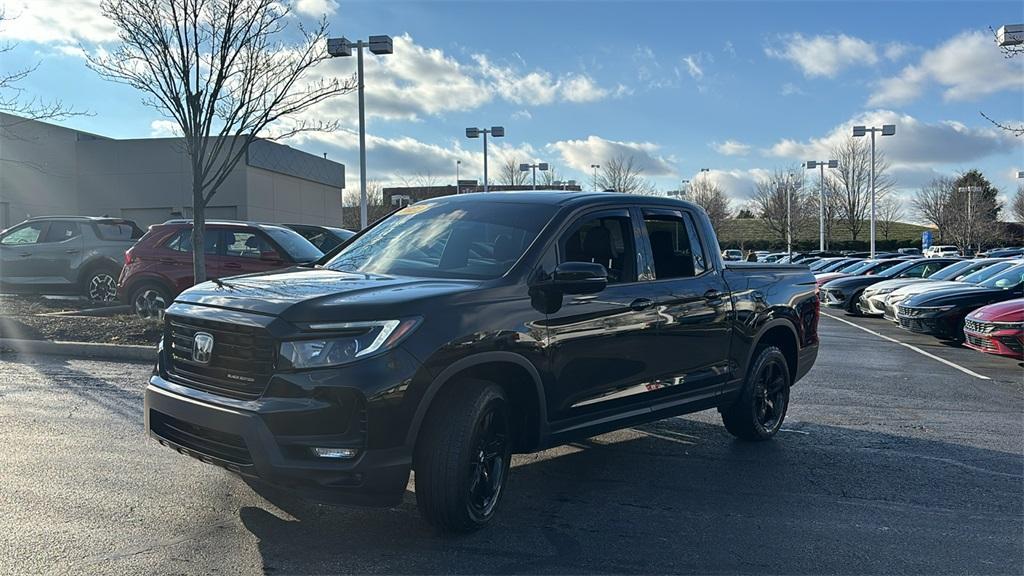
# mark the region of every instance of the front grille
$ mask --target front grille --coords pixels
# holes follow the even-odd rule
[[[211,457],[241,466],[247,466],[252,465],[251,455],[243,438],[233,434],[222,432],[180,420],[155,410],[150,410],[150,430],[159,437],[174,443],[180,446]]]
[[[900,327],[915,332],[921,332],[930,333],[935,331],[936,327],[935,322],[932,320],[915,318],[899,315],[899,321]]]
[[[275,350],[273,341],[264,328],[168,315],[165,330],[165,342],[168,346],[170,361],[167,368],[170,378],[190,387],[238,399],[254,399],[260,396],[266,387],[273,369]],[[192,350],[196,332],[206,332],[213,337],[213,349],[208,363],[204,364],[193,360]]]
[[[988,323],[969,319],[965,319],[965,329],[980,334],[987,334],[992,332],[996,329],[996,325],[992,323]]]
[[[972,346],[979,349],[990,352],[996,352],[997,348],[990,338],[974,335],[966,332],[965,336],[968,343]]]
[[[898,316],[902,317],[903,316],[913,317],[914,316],[918,316],[920,312],[915,309],[900,305],[897,309],[898,309]]]

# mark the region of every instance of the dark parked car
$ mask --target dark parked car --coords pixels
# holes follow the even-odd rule
[[[972,311],[983,306],[1017,298],[1024,296],[1024,264],[1019,264],[977,285],[931,291],[908,298],[897,307],[897,315],[900,327],[916,332],[928,333],[943,338],[963,340],[965,317]]]
[[[830,281],[821,286],[819,294],[823,302],[829,307],[842,309],[851,314],[860,314],[860,299],[864,290],[870,286],[888,280],[906,278],[921,278],[926,277],[946,266],[955,263],[957,259],[919,259],[902,261],[876,274],[853,275],[841,277]]]
[[[314,269],[295,269],[204,283],[183,292],[167,311],[157,366],[144,395],[148,434],[166,446],[248,477],[332,501],[392,504],[400,501],[414,468],[417,503],[426,519],[444,530],[467,531],[491,521],[505,491],[512,452],[532,452],[622,427],[717,407],[728,431],[745,440],[768,440],[779,430],[788,407],[790,386],[808,372],[817,356],[819,311],[813,279],[806,267],[737,263],[726,266],[706,213],[693,204],[672,199],[611,193],[501,192],[443,197],[410,205],[363,231]]]
[[[193,266],[192,223],[187,220],[172,220],[160,225],[152,226],[136,245],[124,253],[124,266],[118,284],[121,300],[132,305],[140,316],[158,316],[180,292],[194,284]],[[211,279],[257,272],[265,272],[313,262],[322,257],[322,252],[293,230],[281,226],[230,221],[218,222],[207,222],[205,230],[206,276]]]
[[[284,226],[295,231],[305,238],[325,254],[330,252],[345,241],[353,236],[355,232],[341,228],[315,225],[301,224],[285,224]]]
[[[117,279],[121,271],[124,252],[143,235],[143,231],[132,221],[119,218],[71,216],[54,216],[29,219],[0,233],[0,286],[3,290],[16,292],[67,291],[77,292],[95,301],[106,302],[116,299]]]

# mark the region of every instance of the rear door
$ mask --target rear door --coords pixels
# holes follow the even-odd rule
[[[279,247],[274,243],[261,231],[250,229],[223,229],[224,247],[222,251],[221,276],[229,276],[243,274],[265,272],[281,268],[285,263],[283,259],[284,255]]]
[[[77,281],[77,268],[83,254],[83,235],[80,223],[74,221],[58,220],[51,221],[42,240],[36,244],[34,257],[41,281],[47,284],[70,284]]]
[[[717,394],[721,385],[728,380],[732,319],[732,304],[725,282],[713,265],[706,246],[698,232],[697,221],[691,212],[674,208],[642,208],[642,246],[648,251],[653,275],[651,282],[656,308],[665,320],[659,327],[659,335],[650,351],[658,377],[658,387],[673,388],[670,393],[691,397],[710,396]]]
[[[192,228],[183,228],[173,236],[153,254],[158,260],[157,268],[160,274],[166,277],[174,286],[176,294],[194,285]],[[204,236],[206,259],[206,272],[207,278],[216,278],[220,276],[220,259],[217,252],[221,243],[221,234],[219,230],[207,227]]]
[[[638,272],[644,267],[642,253],[638,250],[635,226],[630,210],[624,207],[587,212],[579,216],[561,233],[557,246],[557,262],[577,261],[602,263],[609,272],[609,284],[602,292],[585,295],[564,295],[561,308],[547,316],[550,364],[556,387],[549,396],[549,413],[554,420],[609,409],[621,413],[622,407],[638,401],[654,377],[650,352],[656,338],[656,327],[663,319],[654,307],[651,283],[639,281]]]

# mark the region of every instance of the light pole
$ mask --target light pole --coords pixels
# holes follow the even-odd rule
[[[835,159],[825,161],[807,161],[805,164],[806,169],[813,169],[817,166],[820,170],[819,183],[819,251],[824,253],[825,247],[825,215],[824,176],[824,168],[827,167],[833,169],[838,167],[838,163]]]
[[[483,128],[466,128],[466,134],[467,138],[477,138],[483,133],[484,169],[484,181],[483,192],[488,192],[488,166],[487,143],[487,135],[490,134],[494,137],[504,137],[504,127],[498,126],[493,126],[489,129]]]
[[[972,232],[973,208],[973,192],[982,192],[983,188],[980,186],[973,185],[971,186],[966,186],[958,187],[957,191],[961,193],[967,192],[968,196],[966,241],[966,248],[968,252],[971,248]]]
[[[530,164],[522,163],[519,167],[520,171],[526,172],[532,170],[532,189],[536,191],[536,172],[538,169],[542,171],[548,171],[548,163],[542,163]]]
[[[875,258],[876,230],[876,203],[875,180],[875,133],[880,131],[882,136],[891,136],[895,134],[896,130],[896,125],[884,125],[880,128],[876,127],[853,126],[853,137],[863,137],[866,133],[870,132],[871,136],[871,162],[870,179],[871,201],[870,224],[870,258]]]
[[[688,187],[690,183],[690,180],[686,179],[682,179],[681,182],[680,192],[682,197],[687,197],[687,193]]]
[[[590,166],[593,171],[593,188],[595,192],[598,191],[597,181],[598,177],[598,173],[597,172],[600,167],[600,164],[591,164]]]
[[[786,229],[788,263],[792,261],[792,233],[791,210],[791,185],[792,173],[787,173],[786,176],[784,185],[786,194],[786,220],[787,224]]]
[[[328,53],[333,57],[350,57],[354,46],[357,50],[357,74],[358,96],[360,171],[360,227],[364,229],[367,225],[367,205],[365,139],[365,117],[363,59],[363,49],[368,48],[373,54],[384,55],[393,53],[393,41],[391,37],[386,35],[369,36],[368,42],[360,40],[354,43],[344,37],[328,39]]]
[[[460,177],[460,172],[461,160],[456,160],[456,190],[457,196],[460,192],[460,187],[459,183]]]

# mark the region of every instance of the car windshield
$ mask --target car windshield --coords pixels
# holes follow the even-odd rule
[[[980,283],[979,286],[986,288],[996,288],[1006,290],[1014,289],[1020,286],[1024,283],[1024,264],[1018,264]]]
[[[476,200],[461,200],[448,202],[427,201],[407,206],[348,244],[325,266],[331,269],[349,272],[455,279],[492,279],[504,275],[531,244],[557,208],[552,205]]]
[[[838,270],[838,272],[845,273],[856,273],[876,263],[875,261],[859,261]]]
[[[288,229],[268,226],[262,229],[289,254],[294,261],[299,262],[311,262],[319,259],[324,255],[321,251],[295,231]]]
[[[892,278],[920,262],[920,260],[908,260],[899,264],[893,265],[887,269],[877,274],[877,277],[882,278]]]
[[[985,264],[974,261],[960,261],[952,264],[945,268],[938,271],[930,276],[929,279],[940,280],[952,280],[964,274],[964,272],[968,272],[976,270],[980,266]]]
[[[1004,262],[998,262],[979,270],[960,279],[961,282],[976,284],[983,282],[1016,264],[1012,262],[1006,261]]]

